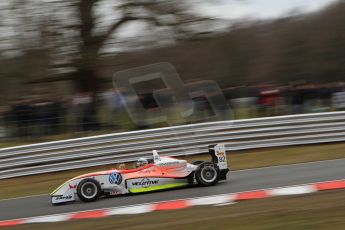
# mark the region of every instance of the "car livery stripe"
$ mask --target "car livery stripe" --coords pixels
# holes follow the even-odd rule
[[[91,177],[103,175],[107,175],[111,173],[111,172],[115,170],[106,170],[108,171],[103,171],[95,173],[90,173],[81,175],[73,178],[67,181],[61,185],[52,192],[50,193],[51,197],[55,193],[65,185],[70,182],[74,180],[86,178]]]
[[[64,183],[57,188],[52,192],[49,194],[52,196],[60,189],[65,185],[70,182],[74,180],[75,179],[77,178],[73,178],[69,180]]]
[[[240,202],[248,200],[267,198],[276,196],[293,195],[299,195],[308,194],[313,192],[334,190],[341,189],[345,189],[345,179],[341,180],[323,182],[301,185],[267,189],[263,190],[249,191],[227,194],[223,194],[204,197],[200,197],[167,201],[127,206],[85,211],[80,212],[56,214],[57,215],[41,216],[11,220],[0,221],[0,227],[5,227],[16,226],[25,224],[40,223],[51,223],[71,220],[80,219],[90,219],[107,217],[117,215],[139,214],[152,212],[153,211],[176,210],[195,206],[208,205],[212,205],[217,206],[233,204],[236,202]]]
[[[101,176],[102,175],[107,175],[114,171],[117,171],[115,170],[109,170],[105,171],[98,172],[92,173],[90,173],[78,176],[72,179],[81,179],[89,177]]]
[[[136,172],[140,172],[141,171],[149,168],[154,166],[154,164],[152,163],[147,165],[146,165],[142,167],[133,169],[127,169],[119,170],[119,173],[124,174],[132,173]]]
[[[181,187],[186,186],[189,184],[186,182],[178,182],[180,183],[165,184],[163,185],[153,186],[145,188],[140,188],[130,189],[129,192],[132,193],[138,193],[154,191],[159,190],[169,189]]]

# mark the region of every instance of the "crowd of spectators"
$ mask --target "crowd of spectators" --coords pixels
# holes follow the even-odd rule
[[[60,97],[45,95],[33,95],[21,97],[11,102],[4,106],[0,106],[0,127],[3,128],[2,133],[6,132],[6,137],[40,137],[48,135],[57,135],[67,133],[74,133],[94,131],[108,128],[121,130],[120,129],[126,130],[126,127],[122,127],[123,122],[124,118],[123,114],[125,110],[123,101],[121,99],[117,90],[112,89],[97,95],[90,93],[79,93],[71,97]]]
[[[119,89],[111,89],[96,95],[89,93],[83,93],[77,94],[69,98],[63,97],[51,97],[47,95],[38,95],[22,97],[9,103],[8,105],[0,107],[0,117],[2,121],[0,136],[5,132],[7,137],[39,137],[49,135],[56,135],[64,133],[83,132],[108,129],[113,131],[120,130],[124,131],[150,127],[146,127],[136,125],[132,122],[126,111],[126,104],[120,94]],[[262,84],[249,87],[232,88],[224,90],[224,94],[227,98],[231,107],[235,112],[235,118],[244,118],[237,114],[236,111],[245,110],[249,113],[249,117],[269,116],[315,112],[322,112],[340,110],[345,109],[345,83],[309,84],[297,82],[289,85],[281,85],[270,83]],[[157,105],[153,101],[152,93],[145,96],[141,95],[141,102],[147,110]],[[200,97],[196,101],[198,110],[211,109],[207,103],[204,103],[205,106],[200,106]],[[203,121],[201,117],[196,121]]]
[[[268,84],[259,88],[258,99],[258,104],[259,108],[263,108],[263,116],[278,115],[283,112],[278,109],[285,106],[285,111],[282,113],[289,114],[295,114],[315,112],[324,112],[344,109],[341,100],[345,102],[345,98],[342,99],[341,93],[345,91],[345,85],[341,83],[313,84],[309,84],[301,82],[296,82],[289,85],[285,85],[281,86],[276,84]]]
[[[251,86],[245,86],[233,88],[225,91],[234,110],[245,110],[247,113],[247,117],[259,117],[307,113],[343,110],[345,109],[345,84],[340,82],[321,84],[312,84],[300,82],[294,82],[288,85],[283,85],[272,83],[268,83]]]
[[[16,100],[12,101],[9,105],[2,107],[1,115],[2,117],[3,123],[8,133],[8,135],[21,137],[32,136],[36,136],[49,135],[61,132],[61,126],[64,122],[65,113],[64,106],[61,100],[58,98],[50,97],[52,98],[46,98],[42,96],[32,96],[28,97],[22,97]]]

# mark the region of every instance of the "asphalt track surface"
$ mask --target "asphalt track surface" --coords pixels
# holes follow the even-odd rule
[[[253,169],[230,172],[228,180],[211,187],[200,187],[184,188],[159,192],[115,197],[102,199],[91,203],[84,203],[79,201],[59,206],[52,206],[49,195],[44,195],[4,200],[0,200],[0,220],[4,220],[62,213],[105,208],[111,207],[123,206],[178,199],[198,197],[253,190],[295,185],[334,180],[345,179],[345,159],[322,161],[318,162],[299,164]]]

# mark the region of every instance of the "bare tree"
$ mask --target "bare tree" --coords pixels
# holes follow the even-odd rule
[[[22,52],[28,49],[36,48],[48,50],[51,58],[51,75],[49,80],[60,79],[68,79],[73,80],[79,91],[96,91],[99,87],[100,80],[98,76],[97,67],[104,53],[113,52],[114,48],[117,52],[121,52],[159,44],[163,42],[173,42],[180,39],[186,39],[203,33],[202,26],[213,21],[192,12],[193,5],[187,1],[175,0],[170,1],[164,0],[122,0],[118,1],[106,0],[73,0],[69,1],[57,0],[44,1],[36,0],[8,0],[6,7],[6,14],[11,16],[13,20],[8,25],[16,34],[17,44],[11,43],[11,35],[7,41],[11,45],[15,47],[12,51]],[[131,33],[135,35],[136,30],[142,30],[144,34],[129,38],[121,35]],[[30,34],[30,41],[22,36]]]

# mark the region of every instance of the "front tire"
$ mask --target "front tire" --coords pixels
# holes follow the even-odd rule
[[[101,187],[98,181],[88,178],[83,180],[78,184],[77,191],[77,192],[79,199],[85,202],[90,202],[95,201],[100,197],[101,193]]]
[[[197,182],[200,186],[211,186],[216,184],[219,180],[220,171],[218,167],[218,166],[213,163],[209,162],[205,162],[201,164],[200,164],[196,171],[195,172],[195,178]]]

